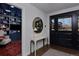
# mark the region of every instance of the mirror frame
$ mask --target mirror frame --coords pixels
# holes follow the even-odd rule
[[[41,18],[39,17],[35,17],[33,21],[33,31],[36,33],[41,33],[43,29],[43,22]]]

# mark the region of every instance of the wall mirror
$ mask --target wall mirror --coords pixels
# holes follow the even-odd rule
[[[39,17],[35,17],[35,19],[33,21],[33,29],[35,33],[41,33],[43,29],[43,22],[41,18]]]

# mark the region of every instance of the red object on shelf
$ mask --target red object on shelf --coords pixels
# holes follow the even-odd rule
[[[15,56],[21,54],[21,42],[17,40],[18,41],[11,42],[8,44],[4,46],[0,47],[0,56]]]

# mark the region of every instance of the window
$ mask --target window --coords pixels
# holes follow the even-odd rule
[[[79,15],[78,17],[78,32],[79,30]]]
[[[71,17],[66,17],[68,18],[59,18],[58,21],[58,31],[71,31],[72,30],[71,26],[72,27],[71,21]]]

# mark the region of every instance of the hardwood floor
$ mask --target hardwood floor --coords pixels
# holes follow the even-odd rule
[[[58,50],[59,51],[71,54],[77,56],[79,56],[79,50],[78,50],[67,48],[60,46],[55,45],[51,45],[51,48],[54,49]]]

